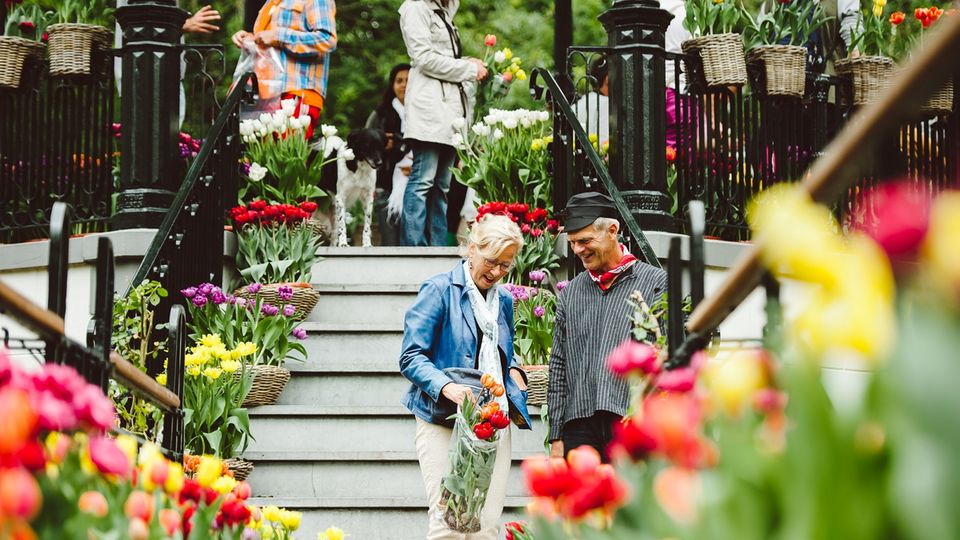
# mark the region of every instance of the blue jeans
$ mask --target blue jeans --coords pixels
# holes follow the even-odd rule
[[[402,223],[401,244],[407,246],[447,246],[447,193],[450,187],[452,167],[456,158],[456,152],[454,147],[437,143],[413,141],[413,164],[404,195]]]

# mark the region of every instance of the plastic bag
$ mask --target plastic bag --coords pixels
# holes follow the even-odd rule
[[[237,83],[244,74],[251,71],[255,73],[258,86],[259,105],[255,108],[259,111],[278,109],[281,95],[283,91],[285,68],[280,60],[279,51],[272,47],[259,47],[251,38],[243,41],[240,58],[234,72],[233,85]]]
[[[471,427],[458,415],[454,427],[450,445],[449,456],[451,472],[443,478],[438,511],[443,512],[442,520],[450,530],[463,533],[479,532],[481,526],[480,519],[492,478],[499,440],[489,441],[477,439]]]

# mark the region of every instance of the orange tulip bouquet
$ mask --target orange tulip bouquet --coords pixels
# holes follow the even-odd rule
[[[508,412],[501,409],[495,398],[505,395],[505,389],[489,374],[484,374],[481,379],[482,389],[474,403],[467,397],[452,417],[455,421],[454,430],[450,448],[451,472],[444,477],[441,488],[440,507],[444,521],[451,530],[463,533],[472,533],[480,530],[480,515],[485,503],[491,480],[498,447],[499,430],[508,429],[510,423]]]

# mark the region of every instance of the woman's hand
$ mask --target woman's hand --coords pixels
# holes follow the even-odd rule
[[[251,33],[244,30],[240,30],[233,35],[231,39],[233,44],[239,48],[243,48],[243,42],[248,39],[253,39],[254,35]]]
[[[517,385],[521,391],[527,391],[527,386],[523,376],[519,369],[515,368],[510,368],[509,374],[511,378]]]
[[[482,80],[487,77],[488,71],[483,61],[477,58],[472,58],[466,58],[475,64],[478,68],[477,73],[476,80]]]
[[[447,383],[441,390],[442,395],[457,405],[463,404],[465,398],[469,399],[471,402],[475,402],[475,397],[472,389],[468,386],[452,383]]]
[[[208,34],[219,30],[219,27],[212,23],[215,21],[219,21],[221,17],[218,11],[214,10],[209,4],[201,8],[184,22],[182,29],[184,33],[195,33]]]

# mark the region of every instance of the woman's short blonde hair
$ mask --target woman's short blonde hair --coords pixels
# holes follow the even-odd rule
[[[518,251],[522,248],[524,241],[520,228],[508,216],[488,214],[483,216],[471,227],[465,242],[461,245],[460,253],[463,258],[467,257],[470,246],[475,246],[481,255],[487,258],[495,259],[510,246],[515,246]]]

